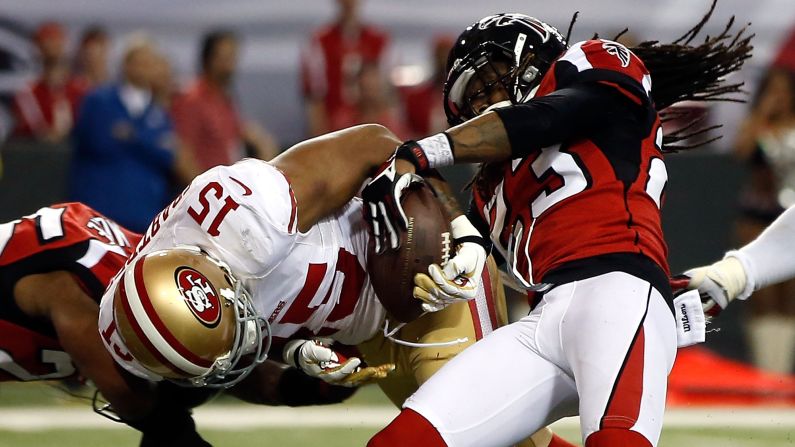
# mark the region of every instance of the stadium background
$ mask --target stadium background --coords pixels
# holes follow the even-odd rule
[[[180,80],[187,80],[195,74],[198,40],[208,29],[222,27],[235,30],[243,40],[235,90],[244,115],[267,126],[284,148],[304,137],[306,130],[298,77],[299,54],[313,29],[330,20],[334,12],[333,0],[252,1],[170,0],[58,0],[0,0],[0,42],[21,58],[14,71],[0,73],[0,93],[7,93],[35,74],[32,43],[21,36],[42,21],[58,19],[74,39],[82,28],[93,23],[105,26],[113,38],[111,67],[117,67],[124,36],[144,29],[168,55]],[[669,40],[679,36],[699,20],[709,3],[705,0],[631,0],[542,2],[526,0],[495,0],[489,1],[363,0],[363,19],[389,33],[391,41],[387,64],[421,77],[429,68],[431,38],[441,33],[455,34],[478,17],[498,11],[516,11],[538,16],[565,31],[574,10],[581,12],[571,40],[585,39],[596,33],[609,38],[627,26],[638,40]],[[674,155],[667,159],[670,180],[664,217],[673,271],[717,259],[731,244],[737,192],[745,172],[729,155],[734,130],[747,109],[745,105],[721,104],[711,110],[711,121],[725,123],[723,139],[696,153]],[[240,406],[224,401],[199,410],[199,425],[217,445],[361,445],[393,412],[375,390],[367,389],[348,404],[308,413]],[[134,445],[135,434],[127,430],[104,431],[96,427],[115,428],[89,412],[84,403],[47,386],[0,385],[0,445],[111,445]],[[792,407],[760,405],[749,409],[722,408],[674,409],[661,445],[773,446],[795,444],[795,416]],[[2,147],[4,170],[0,183],[0,222],[64,199],[69,147],[12,140]],[[750,92],[795,24],[795,3],[791,0],[721,0],[706,32],[717,34],[732,14],[741,22],[753,22],[755,54],[737,77],[746,80]],[[711,334],[706,346],[730,358],[747,361],[747,351],[741,330],[743,306],[738,304],[722,315],[719,332]],[[569,439],[578,439],[575,423],[566,421],[560,430]],[[459,185],[469,176],[467,171],[452,171],[452,176]]]

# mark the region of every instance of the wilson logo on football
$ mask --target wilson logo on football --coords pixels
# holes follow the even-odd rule
[[[188,267],[179,267],[175,273],[175,279],[179,290],[187,306],[198,320],[204,325],[210,328],[217,326],[220,320],[221,314],[221,303],[218,294],[210,282],[200,272]]]

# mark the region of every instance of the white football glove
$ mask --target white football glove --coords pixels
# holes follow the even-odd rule
[[[324,345],[318,340],[291,340],[285,346],[283,352],[283,359],[289,365],[299,368],[309,376],[319,378],[330,384],[353,387],[362,385],[376,380],[385,378],[395,368],[394,364],[390,363],[373,367],[361,367],[361,360],[357,357],[348,358]]]
[[[466,216],[461,215],[451,222],[452,237],[457,245],[455,256],[442,266],[435,264],[429,266],[427,275],[420,273],[415,275],[414,282],[413,296],[423,302],[422,307],[425,312],[436,312],[456,301],[475,299],[481,280],[481,276],[487,256],[487,250],[488,242],[471,223]]]
[[[730,256],[709,266],[699,267],[687,271],[683,274],[689,278],[688,289],[697,289],[701,296],[704,312],[709,315],[716,315],[732,301],[742,294],[746,288],[747,278],[742,264],[739,259]]]

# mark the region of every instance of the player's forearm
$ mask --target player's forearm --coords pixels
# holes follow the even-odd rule
[[[770,285],[782,282],[795,277],[795,207],[790,207],[765,230],[759,237],[736,252],[729,252],[729,256],[735,253],[743,264],[748,281],[755,290]]]
[[[29,275],[22,278],[14,285],[14,300],[23,312],[29,317],[51,322],[61,347],[69,356],[83,377],[91,379],[121,417],[130,418],[139,417],[147,413],[154,404],[154,398],[147,382],[132,377],[122,372],[115,364],[111,356],[105,349],[97,329],[99,310],[97,305],[81,288],[71,273],[64,271],[54,271],[49,273]]]
[[[364,182],[369,177],[392,155],[400,141],[385,127],[377,125],[362,125],[318,137],[298,144],[273,159],[271,163],[282,171],[290,181],[298,206],[299,227],[303,232],[320,219],[338,210],[356,195]]]
[[[506,129],[497,113],[490,112],[452,128],[447,131],[452,143],[456,163],[471,163],[484,162],[509,159],[511,152],[511,146]]]
[[[427,165],[431,168],[460,163],[489,162],[525,157],[542,148],[565,142],[589,133],[599,122],[601,114],[624,113],[626,109],[626,100],[606,87],[596,84],[589,84],[563,89],[525,103],[494,110],[450,129],[444,133],[416,141],[423,153],[419,156],[404,150],[398,152],[399,156],[411,160],[422,169]]]
[[[65,305],[59,305],[57,315],[52,316],[52,321],[64,350],[69,354],[81,374],[92,381],[118,414],[125,419],[137,419],[149,413],[154,406],[155,398],[149,383],[129,375],[116,366],[110,355],[105,349],[97,331],[98,309],[91,309],[87,303],[83,306],[73,306],[74,312],[64,311]]]

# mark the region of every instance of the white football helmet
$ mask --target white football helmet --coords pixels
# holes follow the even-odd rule
[[[126,348],[141,365],[153,373],[180,384],[191,386],[229,387],[240,381],[258,364],[266,359],[271,340],[270,328],[267,320],[259,316],[248,293],[226,265],[194,246],[180,246],[175,248],[151,252],[125,267],[113,296],[113,318]],[[241,356],[252,353],[254,358],[241,361]]]

